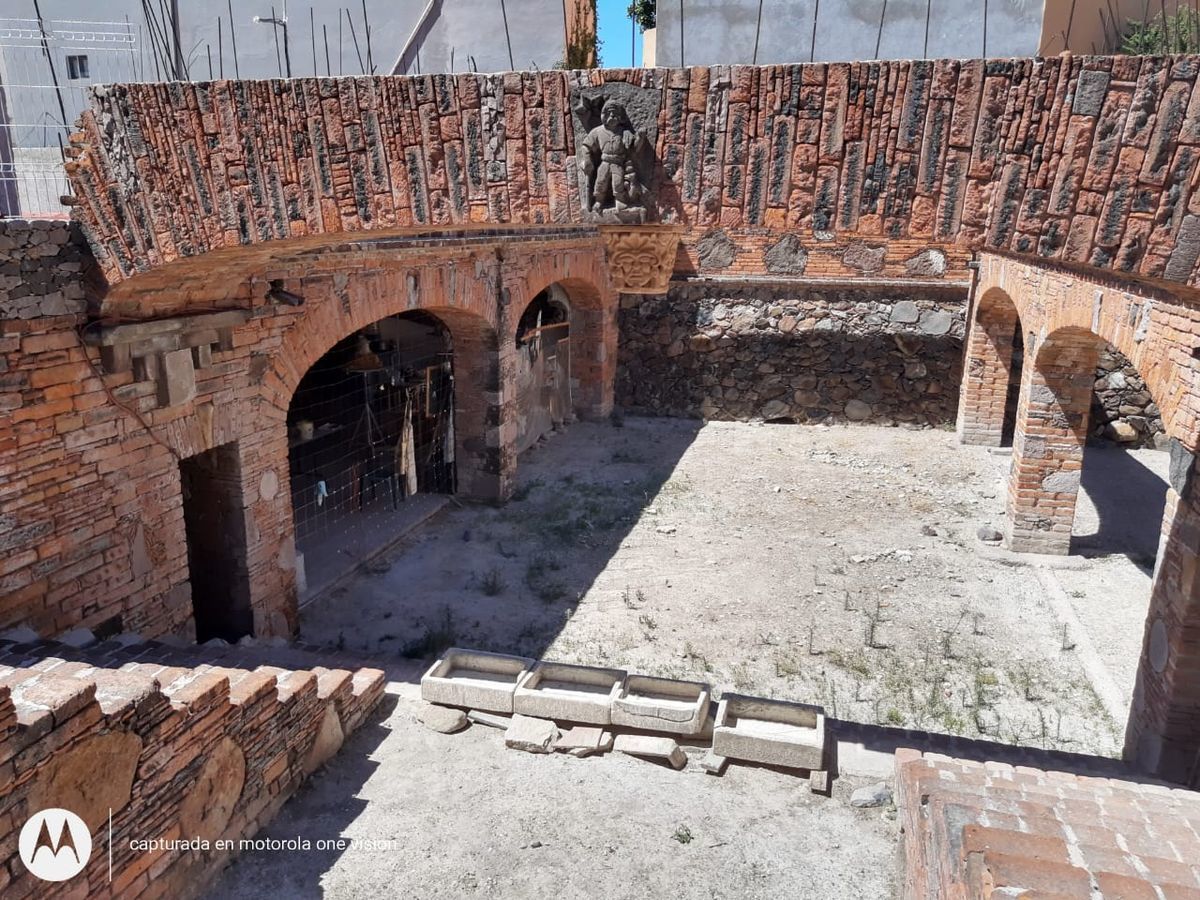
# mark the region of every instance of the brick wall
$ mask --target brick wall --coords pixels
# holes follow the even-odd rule
[[[1200,58],[1062,57],[1048,59],[897,61],[818,65],[529,73],[116,86],[97,90],[96,111],[85,114],[69,168],[79,201],[77,212],[110,285],[175,260],[225,248],[362,231],[476,223],[562,223],[581,220],[570,103],[571,89],[618,80],[660,91],[656,143],[661,218],[699,229],[766,229],[793,234],[817,261],[830,241],[852,250],[852,269],[892,241],[910,241],[913,254],[926,246],[1006,249],[1195,284],[1200,256],[1200,197],[1191,188],[1200,163]]]
[[[238,841],[255,836],[306,778],[340,748],[343,738],[361,726],[383,695],[383,673],[372,669],[294,671],[265,666],[254,669],[122,661],[132,655],[172,658],[168,648],[123,647],[114,642],[79,650],[61,645],[0,642],[0,767],[5,781],[0,803],[0,890],[6,898],[57,897],[187,898],[200,895],[208,880],[237,854]],[[31,875],[18,857],[17,837],[26,820],[38,810],[65,807],[82,818],[92,833],[93,851],[84,872],[58,887]],[[197,841],[209,844],[191,847],[135,845],[131,841]],[[112,809],[111,882],[109,876],[108,809]],[[231,839],[234,850],[216,849],[218,839]]]
[[[629,411],[730,420],[863,421],[944,425],[954,420],[960,371],[966,286],[943,285],[866,286],[701,279],[674,283],[666,296],[623,295],[621,301],[617,401]]]
[[[256,635],[290,635],[295,629],[295,569],[285,421],[293,390],[308,367],[338,340],[387,315],[426,308],[449,326],[455,349],[459,486],[468,497],[493,498],[510,491],[515,468],[515,343],[516,319],[532,297],[551,283],[563,283],[577,315],[572,329],[585,346],[574,358],[579,413],[601,417],[611,409],[616,340],[615,307],[597,234],[551,236],[514,245],[481,235],[382,246],[352,243],[312,258],[283,259],[251,276],[232,270],[212,279],[239,308],[237,323],[214,332],[199,318],[194,329],[166,295],[161,312],[184,330],[145,338],[124,356],[84,343],[80,249],[61,226],[4,224],[0,239],[15,242],[0,263],[0,279],[14,266],[23,272],[0,291],[0,306],[22,310],[26,317],[0,319],[0,407],[14,424],[3,441],[0,535],[0,628],[22,623],[52,635],[77,626],[193,637],[192,614],[179,460],[219,446],[236,443],[247,539],[245,570]],[[303,307],[287,307],[264,299],[271,280],[306,298]],[[163,324],[103,320],[87,327],[87,340],[100,340],[103,328],[156,328]],[[58,251],[38,260],[26,248],[47,246],[41,235],[53,235]],[[48,279],[42,269],[45,259],[53,262]]]

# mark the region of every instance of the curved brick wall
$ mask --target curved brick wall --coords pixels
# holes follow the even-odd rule
[[[1006,249],[1194,283],[1200,247],[1200,200],[1190,189],[1200,161],[1200,58],[1063,57],[1047,59],[905,62],[273,81],[126,85],[101,90],[83,121],[71,174],[79,200],[77,212],[110,285],[170,261],[228,247],[340,232],[473,223],[562,223],[580,220],[570,102],[571,87],[622,80],[661,91],[657,133],[662,219],[692,226],[692,239],[719,225],[732,233],[792,230],[813,249],[847,240],[841,260],[852,275],[891,241]]]

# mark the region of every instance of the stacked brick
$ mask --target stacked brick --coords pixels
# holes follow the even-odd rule
[[[193,399],[162,407],[147,365],[105,373],[96,348],[85,344],[83,249],[60,224],[0,223],[0,308],[0,412],[12,426],[0,432],[0,628],[23,623],[50,635],[83,625],[104,633],[127,630],[149,635],[194,636],[179,459],[237,441],[242,492],[251,537],[245,553],[256,636],[294,634],[296,591],[285,421],[293,390],[309,366],[339,340],[385,316],[424,308],[446,320],[455,344],[460,486],[469,496],[497,497],[507,490],[515,471],[515,398],[507,378],[514,366],[516,324],[527,303],[549,283],[564,283],[577,316],[576,399],[586,414],[600,416],[611,410],[616,341],[615,305],[604,266],[604,247],[594,232],[557,228],[509,247],[503,234],[486,230],[429,235],[405,244],[347,242],[310,256],[302,249],[249,275],[205,279],[227,293],[216,303],[247,309],[247,322],[233,330],[228,346],[197,357]],[[195,311],[190,296],[160,284],[145,295],[150,309],[163,316]],[[263,297],[275,277],[307,301],[299,308],[271,305]],[[259,487],[273,476],[278,488],[265,497]]]
[[[975,762],[901,749],[896,756],[897,802],[901,815],[904,881],[899,894],[905,900],[950,900],[992,896],[1076,898],[1189,898],[1200,896],[1200,793],[1155,785],[988,762]]]
[[[485,222],[527,225],[581,221],[570,102],[571,88],[619,80],[661,91],[656,143],[659,217],[689,226],[692,241],[714,228],[794,232],[806,246],[867,241],[867,259],[894,240],[971,249],[993,247],[1195,284],[1200,256],[1200,197],[1192,187],[1200,161],[1200,58],[1070,57],[1048,59],[903,61],[781,66],[125,85],[97,90],[95,109],[85,114],[69,168],[79,203],[77,211],[109,284],[178,259],[222,248],[343,232]]]
[[[93,852],[83,874],[67,885],[76,890],[84,878],[88,897],[193,897],[236,854],[239,840],[250,837],[272,817],[309,774],[337,750],[343,737],[362,725],[383,696],[384,674],[372,669],[294,671],[262,666],[254,670],[197,665],[198,656],[153,643],[100,643],[81,649],[51,642],[1,640],[0,649],[0,799],[0,891],[8,898],[46,896],[46,884],[29,873],[17,855],[17,835],[30,814],[48,807],[68,808],[84,819],[93,834]],[[139,841],[189,841],[207,840],[209,848],[138,844]],[[109,882],[107,826],[109,806],[112,810],[112,877]],[[217,839],[232,839],[232,849],[215,849]]]

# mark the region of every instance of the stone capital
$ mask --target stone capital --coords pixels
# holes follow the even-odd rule
[[[676,254],[683,229],[679,226],[653,225],[619,226],[600,226],[600,231],[604,240],[609,271],[614,288],[620,293],[665,294],[674,268]]]

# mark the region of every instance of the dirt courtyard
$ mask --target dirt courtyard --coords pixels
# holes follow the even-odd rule
[[[1077,556],[1035,565],[978,539],[978,527],[1003,525],[1005,454],[959,444],[951,432],[854,426],[760,425],[629,418],[620,426],[579,422],[523,455],[515,499],[499,507],[451,506],[385,554],[367,573],[302,610],[302,637],[378,659],[421,659],[453,644],[709,682],[718,689],[822,704],[832,717],[1098,755],[1117,755],[1140,647],[1162,499],[1166,454],[1089,448],[1077,526]]]

